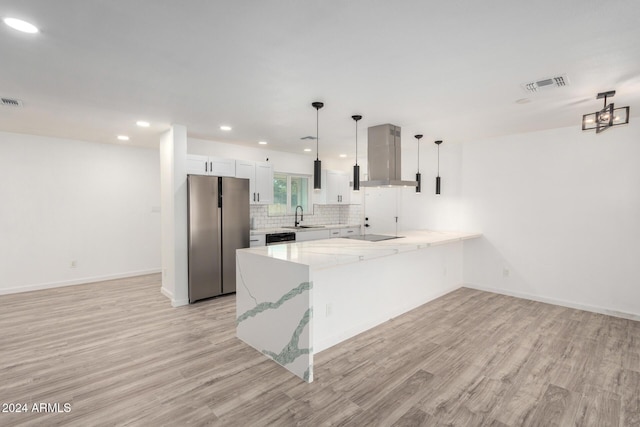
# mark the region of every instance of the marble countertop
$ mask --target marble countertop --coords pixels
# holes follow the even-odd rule
[[[298,229],[277,227],[273,228],[268,228],[256,229],[250,230],[250,235],[257,235],[274,233],[289,232],[302,232],[324,230],[337,229],[353,227],[360,227],[360,224],[320,224],[321,226],[309,228],[304,228]]]
[[[402,233],[403,238],[374,242],[342,238],[327,239],[242,249],[239,251],[247,251],[251,253],[300,264],[308,265],[315,268],[324,268],[367,260],[380,257],[389,256],[403,252],[419,250],[432,246],[460,241],[480,237],[482,233],[433,231],[429,230],[416,230]]]

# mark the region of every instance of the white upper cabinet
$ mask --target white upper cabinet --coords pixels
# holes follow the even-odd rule
[[[187,157],[187,174],[206,175],[235,177],[236,173],[236,161],[232,159],[228,159],[211,156],[195,155],[189,154]]]
[[[273,203],[274,193],[274,173],[273,166],[267,162],[258,162],[255,167],[256,173],[256,182],[255,187],[257,195],[257,202],[260,204],[269,204]]]
[[[256,162],[236,160],[235,165],[236,177],[241,178],[246,178],[250,180],[250,202],[253,204],[269,204],[273,202],[273,166],[267,162]]]
[[[349,204],[351,201],[350,174],[341,171],[323,170],[322,173],[322,189],[318,192],[314,193],[314,203],[319,204]]]

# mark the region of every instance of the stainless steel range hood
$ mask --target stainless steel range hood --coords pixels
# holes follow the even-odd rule
[[[368,127],[368,180],[359,184],[364,187],[391,187],[398,186],[415,187],[418,181],[403,181],[401,175],[401,127],[389,124]]]

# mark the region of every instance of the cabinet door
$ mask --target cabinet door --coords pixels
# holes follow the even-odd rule
[[[340,177],[340,204],[349,204],[351,199],[350,177],[348,174],[341,174]]]
[[[259,235],[251,235],[250,238],[250,247],[258,247],[265,246],[265,237],[264,233]]]
[[[327,239],[331,237],[331,230],[324,229],[326,230],[320,230],[306,231],[296,232],[296,242],[316,240]]]
[[[326,171],[326,204],[339,204],[341,197],[340,191],[341,187],[342,175],[340,172],[334,171]]]
[[[340,236],[343,237],[353,236],[360,235],[360,227],[347,227],[349,228],[344,228],[340,230]]]
[[[236,160],[235,167],[235,177],[249,179],[250,183],[249,199],[251,204],[257,203],[257,198],[255,185],[256,181],[255,166],[255,162]]]
[[[228,159],[216,157],[209,157],[210,174],[216,176],[236,177],[236,161],[232,159]]]
[[[350,201],[350,195],[351,191],[349,185],[350,176],[342,171],[327,171],[327,181],[326,204],[348,204]]]
[[[258,162],[255,167],[255,190],[257,194],[257,204],[269,204],[273,203],[274,187],[274,176],[272,164],[265,162]]]
[[[187,164],[186,168],[187,170],[187,174],[198,175],[209,175],[210,169],[209,161],[207,156],[197,155],[187,155]]]

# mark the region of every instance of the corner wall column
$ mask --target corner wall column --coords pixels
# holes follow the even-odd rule
[[[162,285],[161,292],[171,300],[172,306],[176,307],[188,304],[188,257],[187,220],[187,180],[186,167],[187,145],[187,132],[185,126],[174,124],[171,128],[162,134],[160,140],[161,209],[161,243],[162,265]]]

